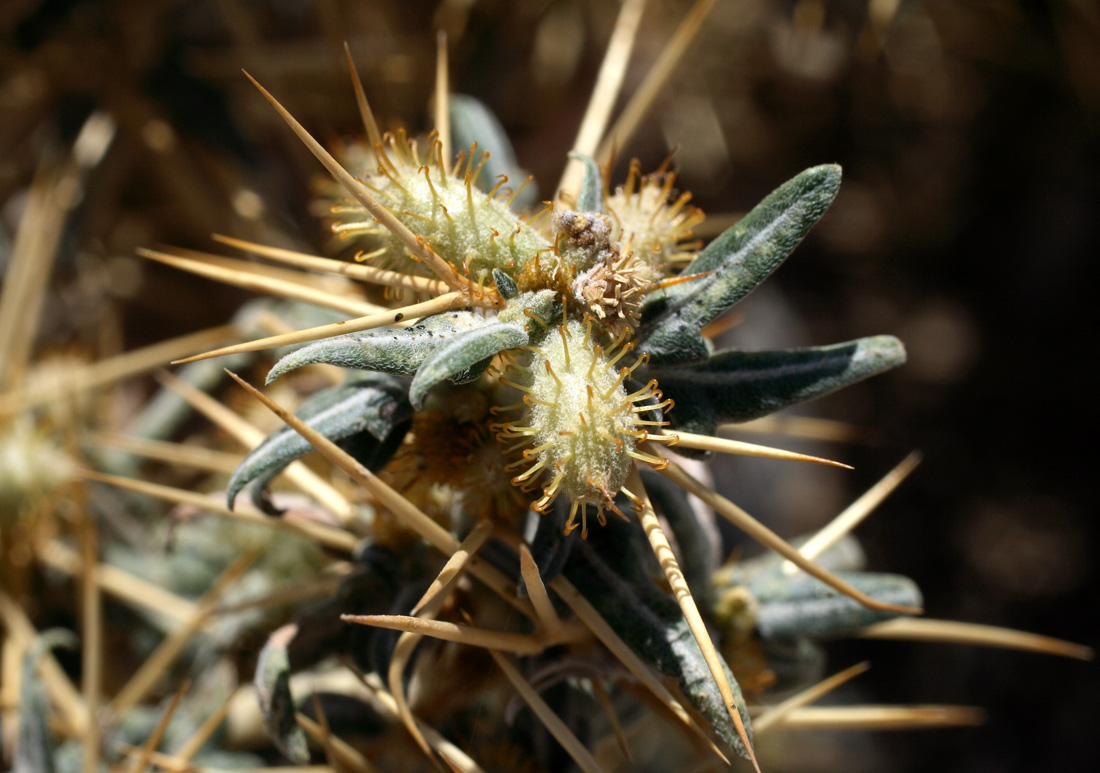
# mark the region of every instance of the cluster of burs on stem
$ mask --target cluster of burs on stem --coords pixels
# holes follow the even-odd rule
[[[268,384],[310,364],[342,369],[347,377],[306,397],[294,416],[245,383],[288,424],[254,449],[233,473],[227,492],[230,509],[246,489],[255,506],[278,517],[268,484],[295,460],[315,448],[349,473],[368,495],[345,523],[360,539],[355,569],[332,600],[277,631],[262,651],[255,681],[271,736],[282,753],[301,762],[310,757],[288,685],[289,672],[342,655],[373,678],[420,749],[454,763],[458,751],[415,715],[415,706],[446,705],[439,727],[454,729],[486,712],[484,668],[447,672],[465,646],[488,656],[581,769],[600,769],[588,746],[609,734],[587,724],[583,742],[559,715],[586,716],[592,699],[629,755],[617,714],[634,687],[650,694],[722,759],[720,744],[755,762],[753,736],[777,725],[798,728],[797,703],[782,703],[753,717],[740,690],[803,686],[816,676],[822,638],[849,635],[977,641],[1055,651],[1001,632],[919,619],[921,592],[906,577],[862,571],[862,556],[847,533],[913,467],[911,459],[830,526],[795,548],[676,461],[721,452],[839,465],[828,460],[719,437],[718,431],[818,397],[904,363],[904,347],[888,334],[810,348],[764,351],[720,349],[711,341],[728,311],[779,267],[823,215],[839,191],[842,170],[833,164],[796,174],[705,247],[692,236],[704,216],[677,187],[670,162],[646,176],[635,161],[621,187],[586,153],[569,154],[573,183],[536,208],[535,183],[518,170],[500,126],[480,102],[456,95],[436,106],[437,130],[421,139],[380,131],[355,77],[367,142],[345,146],[341,164],[266,91],[260,90],[337,181],[322,194],[338,238],[355,243],[356,262],[337,261],[226,239],[263,257],[358,279],[375,285],[365,316],[216,350],[192,359],[293,344],[267,374]],[[835,726],[956,724],[974,721],[974,713],[947,706],[934,715],[901,706],[889,715],[829,716]],[[719,565],[712,518],[727,519],[772,551],[762,558]],[[322,642],[311,630],[324,628],[335,614],[365,633]],[[506,743],[520,757],[545,765],[533,737],[514,732]],[[849,669],[798,698],[804,704],[860,671]],[[526,678],[502,652],[525,656]],[[443,564],[423,543],[449,556]],[[671,678],[678,696],[655,673]]]

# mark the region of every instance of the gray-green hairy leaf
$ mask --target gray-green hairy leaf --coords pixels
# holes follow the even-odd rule
[[[481,150],[488,151],[490,155],[477,181],[478,186],[487,192],[498,180],[500,175],[506,175],[511,185],[518,186],[528,176],[518,164],[509,138],[492,111],[479,100],[471,96],[456,94],[450,97],[450,119],[453,146],[458,150],[469,149],[475,141]],[[533,179],[519,194],[513,204],[519,211],[538,201],[537,188]]]
[[[446,379],[459,383],[465,383],[478,377],[488,365],[491,358],[500,351],[525,345],[528,341],[528,335],[523,328],[512,324],[494,322],[478,328],[457,334],[436,349],[426,358],[414,377],[409,389],[409,400],[416,409],[420,408],[427,393],[432,387]]]
[[[466,310],[435,315],[409,328],[391,328],[349,334],[320,340],[302,347],[280,359],[268,374],[267,384],[293,369],[312,364],[323,363],[344,367],[408,376],[413,375],[432,351],[458,333],[476,328],[485,324],[485,319]]]
[[[380,444],[411,415],[411,409],[405,398],[405,383],[394,377],[381,374],[364,374],[347,380],[344,384],[324,390],[303,401],[296,415],[331,441],[339,441],[361,433],[367,433]],[[244,459],[232,476],[227,488],[227,501],[231,508],[238,493],[251,481],[261,479],[264,483],[297,458],[312,450],[312,445],[290,427],[284,427],[270,435]]]
[[[266,642],[259,655],[254,678],[254,683],[268,734],[280,752],[290,760],[298,764],[306,764],[310,759],[305,733],[295,718],[296,708],[289,684],[290,669],[288,648],[298,631],[297,624],[287,624],[276,630]]]
[[[706,362],[675,368],[649,368],[645,376],[656,378],[664,391],[676,401],[675,409],[667,413],[673,430],[713,435],[718,424],[753,420],[787,407],[820,397],[905,363],[905,349],[899,340],[891,336],[876,336],[828,346],[774,351],[746,351],[728,350],[713,354]]]
[[[759,604],[756,615],[757,629],[763,639],[806,637],[814,638],[846,635],[870,624],[897,617],[898,613],[871,609],[815,579],[802,575],[790,577],[780,572],[771,572],[753,579],[748,588]],[[893,604],[921,607],[922,595],[913,580],[899,575],[859,572],[841,572],[837,575],[877,601]]]
[[[701,360],[706,356],[706,346],[700,334],[701,329],[758,286],[786,259],[824,213],[839,189],[841,174],[839,165],[823,165],[806,170],[773,192],[739,222],[708,245],[684,270],[684,275],[714,273],[651,294],[643,307],[643,324],[638,334],[639,350],[649,353],[654,364],[677,364]]]
[[[583,212],[604,212],[603,197],[603,182],[600,170],[594,159],[586,154],[576,151],[571,151],[568,155],[572,159],[582,162],[584,166],[584,173],[580,188],[577,195],[576,210]]]

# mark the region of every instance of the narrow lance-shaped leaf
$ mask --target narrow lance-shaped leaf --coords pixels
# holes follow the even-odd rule
[[[255,672],[254,683],[267,731],[278,750],[291,761],[299,765],[307,763],[310,758],[306,736],[296,718],[296,706],[289,687],[290,668],[288,648],[298,631],[298,624],[287,624],[276,630],[266,642],[259,655]]]
[[[338,366],[405,376],[413,375],[429,354],[454,335],[484,325],[485,319],[466,310],[435,315],[412,327],[375,330],[323,339],[302,347],[280,359],[268,374],[267,384],[293,369],[312,364],[324,363]]]
[[[478,377],[488,365],[491,358],[500,351],[525,345],[529,340],[525,330],[517,325],[496,322],[457,334],[435,350],[426,358],[414,377],[409,389],[409,400],[416,409],[420,408],[428,391],[443,380],[449,379],[457,383],[465,383]]]
[[[577,195],[576,210],[583,212],[604,212],[603,197],[603,182],[600,170],[594,159],[583,153],[576,151],[569,152],[569,158],[581,161],[584,166],[584,173],[580,189]]]
[[[627,524],[610,521],[607,526],[590,532],[589,541],[576,542],[563,572],[578,588],[628,646],[660,672],[677,679],[684,696],[738,755],[747,758],[747,753],[733,725],[706,661],[676,601],[658,588],[644,570],[646,562],[629,530],[639,531],[637,523]],[[742,721],[751,738],[751,723],[737,682],[723,660],[723,669],[739,709]]]
[[[678,364],[703,360],[708,350],[699,331],[765,280],[791,253],[826,210],[839,189],[841,174],[840,166],[825,165],[806,170],[774,191],[740,221],[708,245],[684,271],[684,275],[703,274],[707,275],[651,294],[643,307],[643,324],[638,334],[639,350],[650,354],[653,364]]]
[[[898,617],[896,613],[870,609],[815,579],[804,576],[792,578],[776,570],[756,578],[749,584],[749,590],[759,604],[756,615],[757,629],[763,639],[815,638],[846,635],[873,623]],[[919,608],[922,603],[921,593],[913,581],[901,575],[858,572],[844,572],[837,575],[876,600]]]
[[[905,363],[905,349],[899,340],[891,336],[876,336],[828,346],[787,350],[753,352],[731,350],[715,353],[704,363],[676,368],[649,368],[644,377],[657,379],[663,391],[676,402],[675,409],[666,414],[672,429],[701,434],[714,434],[718,423],[750,421],[787,407],[819,397]]]
[[[478,186],[487,192],[494,185],[502,174],[507,176],[511,185],[518,186],[528,176],[518,165],[510,140],[494,114],[482,102],[471,96],[456,94],[450,97],[450,121],[454,149],[467,151],[475,141],[479,149],[489,152],[489,157],[477,181]],[[538,193],[535,182],[531,181],[520,193],[513,203],[517,210],[523,210],[538,201]]]
[[[324,390],[303,401],[297,415],[330,440],[342,440],[364,432],[379,442],[386,441],[397,427],[411,416],[411,408],[405,398],[405,384],[395,378],[379,374],[369,374],[350,379],[342,385]],[[250,481],[270,478],[297,458],[312,450],[312,446],[300,435],[288,427],[284,427],[270,435],[244,459],[233,475],[227,487],[227,500],[231,508],[237,495]]]

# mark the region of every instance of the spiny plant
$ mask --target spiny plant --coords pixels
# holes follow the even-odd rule
[[[797,709],[861,670],[849,669],[753,716],[739,685],[760,697],[772,686],[801,687],[817,678],[818,640],[845,635],[965,640],[1082,655],[1070,645],[918,618],[921,594],[908,578],[860,571],[863,561],[846,532],[883,496],[881,489],[826,530],[792,547],[674,459],[724,452],[833,464],[826,460],[720,438],[719,427],[765,416],[902,364],[902,344],[889,335],[806,349],[771,351],[716,350],[709,334],[718,320],[778,268],[825,213],[840,186],[840,167],[825,164],[797,174],[705,248],[691,239],[702,217],[667,165],[646,176],[632,163],[626,183],[615,189],[586,146],[571,156],[576,181],[531,215],[522,206],[530,181],[519,186],[501,130],[476,100],[449,97],[442,77],[437,90],[436,131],[425,139],[380,132],[352,67],[368,145],[348,154],[369,164],[352,175],[261,87],[261,91],[340,184],[345,195],[329,204],[337,234],[354,240],[367,262],[350,263],[224,238],[224,243],[309,271],[342,275],[387,289],[380,303],[286,279],[227,262],[145,251],[146,256],[356,317],[209,351],[181,363],[293,345],[267,374],[269,383],[317,365],[352,371],[290,412],[239,378],[240,384],[288,424],[258,445],[231,475],[224,509],[256,520],[254,505],[271,516],[266,523],[298,533],[354,559],[334,596],[274,631],[259,656],[254,683],[268,732],[281,753],[300,764],[310,760],[307,732],[336,760],[352,769],[413,764],[383,720],[397,718],[427,757],[459,769],[562,769],[568,762],[542,739],[549,731],[580,770],[596,770],[620,758],[600,745],[613,736],[630,760],[627,725],[637,722],[636,695],[645,696],[687,738],[683,746],[725,760],[728,748],[756,763],[752,739],[774,726],[798,727]],[[313,448],[342,468],[369,496],[350,506],[325,483],[298,475],[322,505],[309,521],[268,490],[276,477]],[[774,551],[763,557],[719,567],[691,495]],[[332,690],[357,698],[354,706],[318,697],[312,719],[300,705],[299,676],[335,656],[362,682]],[[888,720],[913,726],[972,722],[974,713],[954,706],[930,714],[902,708]],[[536,715],[500,730],[515,713],[501,675]],[[158,487],[98,476],[158,496],[175,496]],[[309,572],[312,558],[293,568],[296,581]]]

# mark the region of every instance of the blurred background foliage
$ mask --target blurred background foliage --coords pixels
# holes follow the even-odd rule
[[[903,338],[911,356],[906,368],[814,404],[815,414],[871,428],[843,450],[805,442],[800,450],[830,453],[857,466],[849,476],[740,459],[724,462],[719,476],[746,509],[792,535],[824,522],[912,448],[923,450],[926,463],[861,531],[875,567],[912,576],[923,588],[930,616],[1013,626],[1097,646],[1096,504],[1091,445],[1098,429],[1087,267],[1100,255],[1100,7],[1088,0],[929,2],[897,0],[720,0],[633,143],[619,153],[611,182],[621,181],[632,156],[652,170],[674,150],[679,183],[709,215],[699,234],[714,235],[783,180],[814,163],[840,162],[846,177],[836,204],[788,266],[743,305],[731,342],[748,347],[807,345],[888,332]],[[95,359],[228,320],[247,294],[134,258],[134,247],[166,244],[209,249],[211,232],[317,252],[333,245],[309,204],[320,169],[239,71],[246,68],[325,142],[357,136],[360,123],[343,61],[344,40],[355,56],[377,115],[389,126],[426,127],[434,72],[434,27],[449,33],[452,88],[487,102],[510,132],[520,161],[550,194],[583,113],[619,4],[592,0],[339,1],[13,0],[0,6],[0,267],[7,262],[37,169],[77,148],[68,215],[56,229],[56,255],[34,350],[36,359],[72,353]],[[985,728],[873,736],[800,735],[791,769],[926,770],[1085,769],[1094,754],[1089,735],[1096,723],[1097,668],[1072,661],[952,646],[856,641],[836,646],[838,664],[869,657],[875,668],[861,683],[863,701],[967,703],[988,708]],[[624,90],[631,94],[691,4],[682,0],[649,0]],[[130,386],[111,410],[126,412],[153,387],[151,382]],[[36,612],[44,625],[59,618],[44,601]]]

